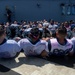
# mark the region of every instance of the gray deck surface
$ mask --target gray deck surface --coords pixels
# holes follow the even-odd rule
[[[75,62],[75,58],[69,59],[70,60],[61,58],[54,58],[56,57],[46,60],[41,58],[35,57],[24,57],[26,56],[22,53],[20,53],[20,55],[14,59],[9,60],[1,59],[0,60],[0,64],[4,66],[5,67],[6,67],[8,68],[3,71],[2,72],[3,69],[0,65],[0,75],[75,75],[75,71],[74,66]]]

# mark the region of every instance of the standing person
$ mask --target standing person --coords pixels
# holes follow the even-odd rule
[[[11,58],[16,56],[18,52],[19,53],[20,52],[20,48],[16,41],[12,40],[8,40],[6,39],[6,35],[4,26],[0,25],[0,58]]]
[[[56,38],[51,39],[47,40],[48,42],[47,41],[47,46],[46,47],[48,48],[46,48],[49,54],[49,55],[60,56],[65,56],[69,55],[72,56],[74,52],[73,49],[73,44],[70,39],[67,39],[66,37],[67,33],[67,29],[66,28],[61,26],[61,27],[58,28],[56,32]],[[45,51],[43,52],[45,53]],[[42,55],[43,55],[43,54],[42,53]],[[46,56],[47,55],[45,55],[45,56]]]
[[[28,37],[28,38],[21,39],[18,43],[21,48],[22,49],[23,49],[26,56],[36,56],[41,55],[41,52],[43,54],[44,49],[45,51],[46,45],[46,41],[45,40],[41,40],[40,37],[40,33],[39,29],[34,27],[34,28],[31,29],[29,34]]]
[[[11,20],[12,12],[7,6],[6,11],[7,20],[10,24],[11,22]]]

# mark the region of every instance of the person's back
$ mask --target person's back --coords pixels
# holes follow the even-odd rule
[[[8,40],[4,39],[5,42],[1,44],[0,45],[0,58],[10,58],[15,57],[18,52],[20,52],[20,48],[17,43],[16,41],[12,40]]]
[[[50,55],[59,56],[64,56],[71,55],[69,56],[73,55],[74,51],[73,50],[73,44],[70,39],[66,39],[67,31],[65,27],[59,27],[56,31],[56,38],[51,39],[47,40],[48,42],[46,48],[46,52],[47,50]],[[43,54],[42,53],[42,55],[43,55]]]
[[[72,40],[66,39],[67,33],[67,29],[64,27],[59,27],[56,32],[56,39],[51,40],[51,50],[53,53],[54,54],[59,55],[57,56],[64,55],[69,55],[70,54],[71,55],[73,51],[73,45],[71,41]]]
[[[37,56],[41,54],[41,52],[45,50],[46,46],[46,41],[40,39],[40,32],[38,28],[32,28],[30,31],[29,36],[28,34],[28,38],[22,39],[17,43],[20,45],[21,49],[23,49],[26,56]]]
[[[10,31],[11,35],[10,33],[10,38],[13,39],[16,35],[16,28],[14,26],[10,26]]]
[[[10,38],[14,39],[12,38],[17,37],[19,36],[19,26],[11,26],[9,27],[10,31]]]
[[[6,37],[5,29],[1,24],[0,27],[0,58],[10,58],[15,57],[18,52],[20,52],[20,48],[16,41],[12,40],[7,40]]]

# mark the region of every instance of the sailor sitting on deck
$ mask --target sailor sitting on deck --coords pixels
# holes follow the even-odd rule
[[[0,25],[0,58],[11,58],[16,56],[16,54],[20,52],[20,48],[16,41],[12,40],[8,40],[6,39],[6,35],[5,31],[6,31],[4,26],[2,25]]]
[[[26,56],[36,56],[41,55],[41,52],[43,55],[43,51],[46,50],[46,41],[45,40],[41,40],[40,37],[40,32],[38,28],[35,27],[31,29],[29,35],[28,33],[28,37],[20,40],[18,43],[21,48],[22,49],[23,49]],[[47,55],[46,53],[45,55]]]
[[[62,26],[63,27],[59,27],[56,31],[56,38],[48,39],[47,42],[46,48],[47,46],[46,50],[47,49],[45,52],[45,49],[42,55],[47,51],[48,51],[49,56],[50,55],[59,56],[65,56],[69,55],[72,56],[74,52],[73,49],[73,44],[70,39],[68,39],[66,38],[67,32],[66,28]]]

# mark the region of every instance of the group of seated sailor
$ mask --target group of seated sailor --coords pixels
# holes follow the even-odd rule
[[[46,58],[44,57],[49,57],[53,55],[56,56],[73,56],[75,51],[74,52],[75,48],[75,37],[74,37],[70,39],[66,38],[67,34],[67,30],[66,27],[62,26],[59,26],[56,30],[56,37],[50,37],[50,38],[48,37],[44,38],[39,38],[41,37],[40,33],[40,29],[37,27],[35,27],[31,28],[29,32],[27,37],[25,38],[21,38],[17,37],[14,39],[7,39],[6,36],[6,28],[2,25],[0,25],[0,58],[12,58],[17,56],[17,53],[18,55],[21,51],[22,49],[26,57],[31,56],[40,56]]]

